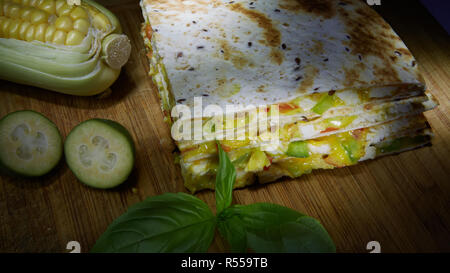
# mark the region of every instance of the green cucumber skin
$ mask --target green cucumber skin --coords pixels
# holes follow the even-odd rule
[[[9,168],[5,165],[4,164],[0,158],[0,174],[8,175],[8,176],[16,178],[31,178],[34,176],[28,176],[25,174],[21,174],[18,172],[16,172]]]
[[[85,124],[85,123],[94,121],[106,124],[113,130],[123,135],[127,138],[129,144],[132,151],[132,156],[133,154],[132,161],[133,159],[132,166],[136,165],[135,164],[135,148],[134,141],[131,135],[127,129],[123,126],[117,122],[112,120],[96,118],[94,118],[82,122],[75,126],[71,131],[67,137],[65,143],[67,143],[71,136],[71,134],[76,128]],[[120,185],[120,184],[113,186],[104,186],[106,187],[95,186],[90,183],[85,181],[78,176],[72,166],[67,164],[71,171],[80,182],[92,188],[103,189],[108,189],[113,188]],[[64,148],[64,152],[66,156],[66,162],[68,162],[67,157],[67,147],[65,144]],[[124,181],[126,181],[132,172],[133,167],[127,177]]]
[[[58,172],[58,169],[62,167],[60,166],[63,162],[62,157],[63,159],[63,155],[61,152],[61,157],[57,162],[53,168],[49,171],[42,174],[36,175],[29,175],[15,171],[11,169],[6,166],[0,161],[0,175],[4,174],[12,178],[21,179],[39,179],[43,177],[51,176],[54,171]],[[62,146],[61,149],[63,149]]]
[[[24,173],[19,172],[9,167],[0,159],[0,173],[13,177],[20,178],[32,178],[41,177],[49,173],[55,169],[60,163],[62,158],[63,158],[63,139],[59,130],[55,123],[48,118],[42,114],[36,111],[32,110],[20,110],[9,113],[2,118],[0,119],[0,123],[9,116],[14,114],[18,114],[28,112],[39,115],[49,122],[56,130],[61,140],[60,144],[60,148],[61,152],[59,156],[59,158],[53,167],[49,170],[48,171],[41,174],[35,175],[31,175]]]

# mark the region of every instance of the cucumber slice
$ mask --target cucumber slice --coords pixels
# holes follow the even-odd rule
[[[74,174],[80,181],[92,187],[105,189],[117,186],[125,181],[132,171],[134,164],[134,143],[130,134],[123,126],[116,122],[110,120],[98,119],[92,119],[83,122],[78,125],[71,131],[66,140],[64,146],[64,150],[67,164]]]
[[[43,115],[34,111],[28,110],[24,110],[11,113],[7,115],[0,120],[0,167],[7,172],[16,175],[28,177],[36,177],[44,175],[51,171],[58,163],[62,156],[62,139],[59,131],[55,124]]]

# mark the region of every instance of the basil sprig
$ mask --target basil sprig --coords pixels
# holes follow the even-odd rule
[[[223,150],[220,144],[218,142],[217,146],[219,155],[219,166],[216,177],[215,190],[216,206],[216,210],[218,215],[231,205],[232,201],[232,193],[234,184],[236,177],[236,172],[234,166],[227,155]]]
[[[188,252],[205,252],[213,241],[216,225],[216,218],[207,205],[199,199],[191,195],[183,193],[167,193],[162,195],[151,197],[141,202],[130,207],[127,212],[118,218],[109,226],[104,234],[98,239],[91,252],[139,253],[170,252],[175,252],[179,253]]]
[[[294,210],[278,205],[266,203],[258,203],[245,206],[241,205],[232,205],[232,191],[236,176],[235,168],[218,143],[219,161],[219,167],[216,179],[216,187],[215,191],[217,216],[215,216],[204,202],[194,196],[182,193],[175,194],[169,193],[149,198],[129,208],[127,212],[115,220],[98,240],[91,251],[96,252],[125,252],[144,253],[167,252],[206,252],[214,237],[216,226],[220,233],[228,242],[233,252],[243,252],[247,251],[258,252],[335,252],[335,245],[325,229],[316,219],[302,214]]]
[[[327,232],[319,222],[315,219],[288,208],[274,204],[266,203],[257,203],[245,206],[235,205],[225,210],[223,214],[219,216],[218,227],[221,234],[229,243],[233,252],[244,252],[249,250],[253,252],[262,253],[274,252],[277,253],[301,253],[334,252],[336,251],[334,244]]]

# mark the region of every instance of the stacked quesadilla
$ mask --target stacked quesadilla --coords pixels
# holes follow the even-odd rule
[[[265,183],[284,177],[298,177],[315,169],[329,169],[352,165],[364,160],[421,147],[430,143],[431,130],[422,113],[435,107],[437,102],[426,91],[425,83],[419,72],[415,59],[400,38],[380,16],[362,1],[354,0],[270,0],[236,1],[202,0],[191,1],[175,0],[142,0],[141,5],[145,21],[142,32],[150,65],[150,75],[156,85],[166,119],[172,125],[172,134],[180,151],[180,163],[186,187],[193,192],[203,189],[214,189],[215,179],[218,164],[217,143],[226,151],[237,171],[236,187],[242,187],[256,182]],[[191,110],[189,114],[173,115],[179,105]],[[188,128],[190,138],[181,136],[179,128]],[[230,111],[219,112],[216,108],[225,109],[231,105],[236,106]],[[255,124],[267,124],[256,130],[251,130]]]

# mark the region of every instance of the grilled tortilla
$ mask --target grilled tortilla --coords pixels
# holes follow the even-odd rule
[[[197,120],[204,126],[196,129],[214,138],[231,132],[238,136],[244,136],[244,140],[220,141],[230,155],[239,154],[246,149],[257,149],[259,154],[286,153],[286,146],[293,142],[327,137],[331,138],[357,130],[372,128],[401,119],[413,123],[420,113],[434,108],[436,104],[429,94],[425,94],[426,87],[414,58],[400,38],[380,16],[361,0],[316,0],[230,1],[208,0],[189,1],[179,0],[140,0],[145,22],[142,32],[149,59],[150,72],[161,99],[161,106],[170,125],[178,121],[184,126]],[[181,152],[181,163],[186,183],[193,190],[213,187],[194,171],[206,166],[203,161],[216,157],[215,143],[207,139],[193,140],[180,139],[175,133],[174,137]],[[260,131],[257,139],[248,140],[248,127],[260,120],[245,116],[234,115],[252,105],[269,111],[273,105],[279,109],[280,141],[276,147],[267,146],[260,136],[265,133]],[[208,126],[217,116],[213,113],[201,113],[193,108],[204,109],[210,105],[217,105],[225,109],[228,104],[234,104],[235,110],[229,114],[237,126],[228,127],[225,123],[220,126]],[[191,107],[192,116],[170,117],[171,110],[177,104]],[[262,155],[260,163],[265,174],[273,172]],[[245,166],[243,182],[255,173]],[[259,175],[265,181],[277,175]],[[201,106],[195,99],[202,98]],[[271,120],[268,114],[264,119]]]
[[[203,106],[214,104],[225,108],[225,104],[246,105],[261,105],[286,102],[307,94],[328,92],[334,90],[373,88],[400,84],[424,92],[425,84],[419,73],[416,61],[401,39],[382,18],[362,1],[354,0],[341,1],[327,0],[224,1],[210,0],[187,1],[179,0],[142,0],[141,4],[146,22],[150,27],[146,36],[151,44],[154,70],[162,74],[160,92],[169,92],[174,98],[169,104],[177,103],[193,107],[193,97],[203,97]]]

